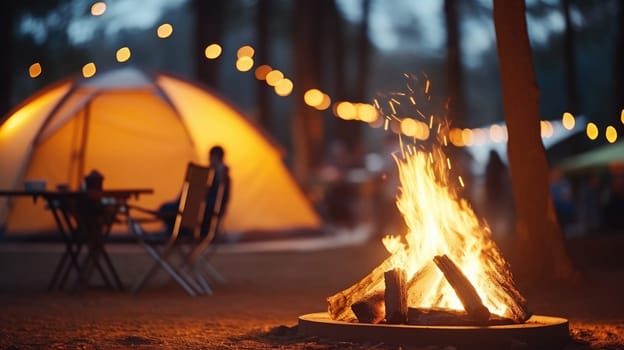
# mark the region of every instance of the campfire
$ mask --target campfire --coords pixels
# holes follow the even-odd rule
[[[487,223],[477,217],[467,201],[458,196],[456,189],[460,184],[449,177],[451,164],[440,146],[427,150],[413,146],[404,146],[401,154],[395,156],[400,178],[400,193],[397,200],[397,206],[404,218],[408,230],[403,236],[385,236],[382,242],[391,255],[364,278],[350,287],[327,298],[329,315],[332,320],[346,322],[427,325],[481,325],[518,324],[527,321],[531,315],[527,308],[527,302],[516,287],[508,264],[493,240]]]

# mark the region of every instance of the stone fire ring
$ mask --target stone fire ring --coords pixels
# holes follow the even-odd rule
[[[558,347],[566,344],[570,341],[568,320],[563,318],[539,315],[533,315],[526,323],[518,324],[487,326],[437,326],[409,325],[376,324],[354,323],[332,320],[326,311],[299,316],[298,333],[303,336],[311,336],[342,341],[365,342],[422,346],[436,345],[441,346],[482,347],[508,347],[514,344],[525,344],[536,346]]]

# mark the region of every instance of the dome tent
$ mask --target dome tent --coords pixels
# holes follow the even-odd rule
[[[209,148],[216,144],[224,147],[232,179],[232,194],[223,227],[226,232],[233,233],[252,231],[277,231],[320,228],[320,220],[284,165],[280,149],[237,110],[210,91],[190,82],[167,74],[127,67],[100,73],[92,78],[72,77],[46,88],[30,97],[8,115],[0,126],[0,189],[21,189],[23,181],[29,179],[45,179],[50,189],[61,182],[77,189],[85,174],[95,168],[104,175],[104,188],[150,187],[154,189],[154,195],[143,195],[136,203],[142,207],[155,208],[161,203],[177,197],[188,161],[207,164]],[[53,218],[45,209],[43,201],[33,202],[31,198],[3,197],[0,201],[0,227],[6,236],[55,230]]]

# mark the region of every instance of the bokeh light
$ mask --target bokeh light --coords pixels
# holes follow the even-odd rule
[[[612,126],[608,126],[606,129],[605,135],[608,142],[610,143],[614,143],[616,142],[618,137],[617,132],[617,130]]]
[[[586,134],[590,140],[594,140],[597,139],[599,133],[597,125],[592,122],[588,122],[586,126]]]
[[[541,136],[547,138],[552,137],[554,133],[553,127],[551,122],[544,120],[543,119],[540,123]]]
[[[96,73],[96,67],[95,63],[91,62],[86,64],[82,67],[82,73],[83,77],[88,78],[89,78],[95,75]]]
[[[253,58],[255,51],[252,46],[246,45],[241,47],[237,50],[237,58],[248,57]]]
[[[503,129],[500,125],[494,124],[489,129],[489,136],[492,141],[496,143],[499,143],[505,140],[505,133]]]
[[[622,124],[624,124],[624,109],[622,109],[620,119]]]
[[[116,53],[116,60],[121,63],[125,62],[129,60],[131,56],[131,52],[129,48],[127,47],[121,47],[123,48],[118,49]]]
[[[452,144],[457,147],[463,147],[464,145],[463,141],[462,130],[458,128],[454,128],[449,131],[449,139]]]
[[[106,11],[107,8],[106,3],[99,1],[101,2],[97,2],[92,5],[90,11],[91,15],[95,16],[99,16],[103,15]]]
[[[247,56],[243,56],[236,60],[236,69],[242,72],[246,72],[252,69],[253,67],[254,62],[252,58]]]
[[[284,78],[284,76],[282,72],[278,70],[273,70],[266,74],[265,79],[268,85],[273,86],[275,86],[280,80]]]
[[[342,101],[344,102],[339,102],[336,106],[336,115],[340,118],[346,120],[352,120],[356,118],[357,116],[357,110],[355,106],[351,103],[346,101]]]
[[[318,110],[324,110],[328,109],[331,105],[331,99],[329,95],[325,94],[323,94],[323,98],[321,103],[314,107]]]
[[[403,118],[400,123],[401,131],[403,134],[409,137],[414,137],[417,135],[419,127],[418,126],[417,121],[412,118]]]
[[[361,121],[368,123],[370,123],[374,121],[378,118],[378,113],[377,111],[373,105],[364,103],[361,103],[357,105],[357,109],[358,117]]]
[[[473,137],[473,131],[470,129],[467,128],[462,130],[462,140],[464,145],[467,146],[471,146],[473,143],[474,142]]]
[[[574,128],[575,124],[575,120],[574,116],[570,113],[569,112],[565,112],[562,117],[562,123],[565,129],[570,130],[571,130]]]
[[[31,64],[29,68],[29,75],[31,78],[35,78],[39,76],[42,72],[42,67],[40,63],[36,62],[36,63]]]
[[[266,79],[266,75],[271,71],[272,71],[272,67],[268,65],[261,65],[257,67],[255,71],[255,77],[259,80],[264,80]]]
[[[293,84],[291,80],[287,78],[285,78],[281,80],[274,86],[275,93],[280,96],[287,96],[292,92],[293,88]]]
[[[218,58],[221,54],[222,52],[222,47],[218,44],[214,43],[207,46],[204,51],[205,57],[209,59],[214,59]]]
[[[315,107],[320,105],[323,101],[323,94],[320,90],[312,88],[314,89],[312,89],[307,90],[304,94],[304,101],[308,106]]]
[[[171,24],[167,23],[164,23],[157,28],[157,36],[162,39],[163,39],[167,38],[171,36],[173,32],[173,28]]]

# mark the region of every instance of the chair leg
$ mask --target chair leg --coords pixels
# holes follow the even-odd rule
[[[145,273],[141,279],[136,282],[131,291],[133,293],[137,293],[144,285],[157,271],[158,267],[162,267],[188,294],[192,296],[196,296],[197,294],[196,290],[168,263],[164,259],[154,248],[144,243],[143,245],[145,249],[151,257],[155,260],[151,268]]]

